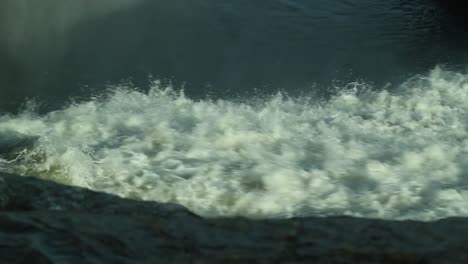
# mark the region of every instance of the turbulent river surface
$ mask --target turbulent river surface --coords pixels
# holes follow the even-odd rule
[[[344,215],[388,219],[434,220],[454,216],[468,216],[468,47],[466,19],[438,1],[370,0],[302,1],[297,0],[219,1],[210,0],[186,1],[113,0],[109,1],[5,0],[0,5],[0,45],[0,170],[18,175],[32,175],[48,180],[114,194],[125,198],[181,204],[200,216],[244,216],[252,218],[278,218]]]

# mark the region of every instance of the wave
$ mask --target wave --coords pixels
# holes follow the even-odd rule
[[[4,115],[0,117],[0,132],[10,131],[38,139],[31,146],[16,150],[14,159],[4,158],[0,169],[22,175],[36,175],[42,178],[110,193],[124,197],[182,204],[201,216],[244,216],[254,218],[277,217],[346,215],[390,219],[432,220],[452,216],[468,216],[468,75],[436,69],[427,75],[413,77],[390,92],[361,84],[349,84],[329,100],[320,100],[311,95],[292,98],[282,93],[266,98],[252,98],[242,102],[223,100],[194,100],[186,97],[183,93],[155,82],[153,88],[145,94],[130,87],[116,86],[107,94],[85,102],[72,104],[61,110],[38,116],[32,109],[17,115]]]

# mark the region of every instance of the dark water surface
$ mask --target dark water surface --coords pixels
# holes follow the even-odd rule
[[[43,103],[45,109],[59,107],[71,97],[88,96],[107,85],[130,80],[143,90],[148,84],[148,75],[185,87],[186,94],[195,98],[213,97],[218,98],[247,97],[255,93],[268,94],[280,90],[293,94],[313,91],[326,92],[334,85],[360,80],[380,85],[397,82],[415,74],[424,73],[440,64],[450,67],[463,67],[468,58],[465,21],[455,18],[451,11],[436,1],[420,0],[413,1],[397,0],[353,0],[317,1],[295,0],[222,1],[208,0],[193,1],[183,0],[159,1],[103,1],[98,4],[86,0],[78,1],[47,0],[38,4],[31,0],[6,0],[1,3],[0,33],[4,36],[0,39],[0,111],[15,112],[27,98],[36,98]]]

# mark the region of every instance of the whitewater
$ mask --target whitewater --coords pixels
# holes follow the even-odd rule
[[[21,114],[0,115],[0,133],[37,138],[36,142],[1,157],[0,170],[21,175],[30,175],[70,185],[80,186],[129,198],[181,204],[197,214],[207,217],[240,216],[255,218],[344,215],[388,219],[408,219],[428,221],[453,216],[468,216],[468,74],[452,72],[437,67],[428,74],[415,76],[394,87],[376,87],[363,83],[352,83],[338,88],[335,95],[325,98],[313,94],[291,97],[284,93],[233,101],[212,99],[194,100],[184,95],[183,91],[156,81],[148,92],[142,92],[130,85],[114,85],[104,93],[84,102],[72,102],[62,109],[39,115],[32,100]]]

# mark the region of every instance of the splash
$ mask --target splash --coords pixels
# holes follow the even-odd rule
[[[178,203],[203,216],[245,216],[255,218],[274,217],[348,215],[374,218],[432,220],[452,216],[468,216],[468,75],[435,69],[428,75],[411,78],[394,91],[375,91],[354,86],[344,89],[330,100],[320,101],[310,97],[290,98],[281,94],[264,99],[257,99],[242,103],[219,100],[194,101],[168,87],[162,87],[156,83],[150,92],[142,93],[127,87],[115,87],[110,94],[90,101],[72,105],[40,117],[29,111],[16,116],[0,116],[0,131],[11,131],[39,138],[34,147],[17,154],[15,161],[10,163],[7,170],[22,175],[35,175],[44,178],[137,199]]]

